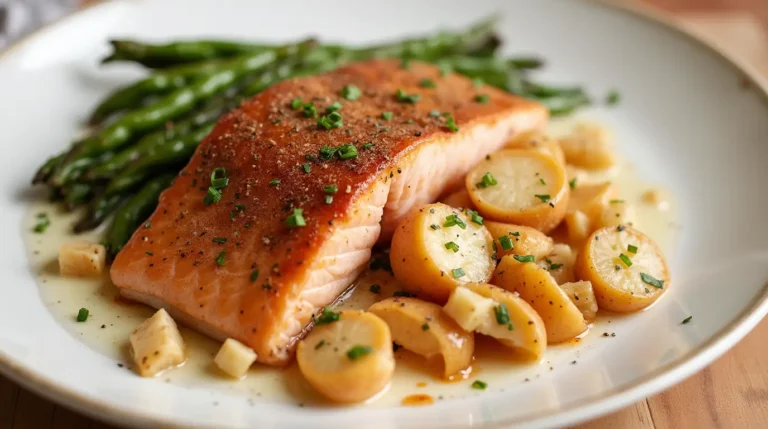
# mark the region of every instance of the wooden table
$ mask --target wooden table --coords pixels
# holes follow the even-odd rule
[[[768,428],[768,319],[766,319],[737,346],[709,367],[673,388],[618,412],[578,426],[579,429],[649,429]],[[681,22],[742,59],[751,62],[768,76],[768,38],[765,31],[768,25],[762,26],[754,14],[740,12],[701,13],[677,15]],[[43,399],[0,376],[0,429],[103,429],[112,427],[89,419]],[[664,0],[649,0],[658,4]]]

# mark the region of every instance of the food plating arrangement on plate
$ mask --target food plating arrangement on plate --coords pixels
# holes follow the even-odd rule
[[[673,285],[662,246],[670,246],[675,209],[670,193],[632,177],[632,167],[618,158],[607,124],[568,120],[567,116],[588,103],[620,104],[620,92],[591,98],[581,87],[553,87],[533,80],[543,61],[535,57],[501,57],[493,19],[468,28],[364,48],[325,44],[313,39],[279,46],[221,41],[182,41],[160,44],[116,39],[103,63],[135,62],[149,69],[147,77],[108,94],[92,113],[82,138],[41,165],[33,182],[49,189],[50,202],[38,201],[29,216],[29,244],[40,261],[58,257],[59,272],[43,276],[43,294],[80,297],[83,307],[55,306],[67,328],[81,332],[82,340],[118,359],[141,376],[194,383],[194,378],[216,377],[250,385],[262,396],[303,404],[378,402],[425,405],[440,399],[505,387],[505,375],[540,367],[559,348],[577,347],[587,337],[612,335],[593,327],[603,319],[648,308]]]

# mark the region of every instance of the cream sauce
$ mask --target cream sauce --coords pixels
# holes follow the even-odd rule
[[[76,236],[69,232],[79,213],[66,214],[50,203],[38,202],[32,206],[23,224],[31,268],[38,280],[41,298],[52,314],[69,333],[97,352],[109,357],[129,370],[131,365],[128,353],[128,338],[133,329],[153,313],[153,309],[142,305],[132,304],[119,299],[117,289],[108,279],[85,279],[65,278],[58,274],[57,255],[60,245],[76,238],[99,242],[100,230]],[[609,330],[609,316],[599,316],[591,330],[572,344],[578,344],[576,350],[571,344],[550,347],[540,363],[517,362],[504,354],[502,348],[489,340],[479,339],[474,364],[463,375],[450,382],[441,380],[423,359],[402,349],[396,352],[397,366],[390,387],[367,404],[374,407],[399,406],[404,403],[412,404],[413,394],[438,400],[475,395],[483,393],[470,387],[473,380],[482,379],[488,383],[487,391],[497,391],[538,377],[542,374],[570,364],[579,347],[587,347]],[[182,334],[187,344],[187,361],[182,367],[167,371],[150,382],[166,382],[182,386],[232,391],[253,399],[313,405],[331,406],[304,381],[295,363],[282,370],[254,364],[244,380],[234,381],[219,373],[212,360],[221,344],[182,327]],[[672,248],[677,229],[677,205],[668,193],[653,185],[644,184],[636,177],[635,170],[630,164],[580,179],[586,181],[611,180],[619,186],[621,197],[635,206],[636,214],[635,226],[655,240],[668,253]],[[341,304],[340,308],[366,308],[381,298],[390,296],[399,289],[397,280],[385,270],[370,271],[358,280],[357,286]],[[44,234],[34,234],[32,230],[39,212],[49,213],[51,224]],[[663,204],[643,203],[643,194],[650,189],[658,190],[664,198]],[[76,316],[81,307],[89,308],[90,316],[85,323],[77,323]],[[371,292],[370,286],[377,283],[381,288],[378,294]]]

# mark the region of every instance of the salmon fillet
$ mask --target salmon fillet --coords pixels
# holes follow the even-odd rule
[[[170,188],[161,195],[159,205],[145,226],[137,230],[113,263],[110,275],[124,297],[167,309],[177,320],[217,339],[234,338],[254,349],[260,362],[276,365],[287,363],[298,340],[311,325],[312,316],[339,297],[366,267],[375,243],[388,242],[398,221],[411,209],[436,200],[445,190],[456,186],[474,164],[503,145],[512,135],[543,126],[548,116],[545,107],[486,86],[477,88],[466,78],[451,74],[443,76],[435,66],[413,62],[404,70],[398,61],[383,60],[356,64],[319,76],[292,80],[277,84],[223,117]],[[321,117],[334,102],[342,102],[343,126],[327,130],[291,104],[296,98],[313,103]],[[204,204],[214,169],[225,168],[230,179],[218,203]],[[322,159],[321,148],[354,144],[357,157]],[[341,95],[349,84],[361,89],[360,97],[350,101]],[[306,226],[289,227],[295,209],[301,209]],[[328,204],[324,186],[335,185],[338,190]],[[449,112],[459,130],[450,131],[448,118],[439,112]],[[421,82],[426,78],[435,82],[433,89]]]

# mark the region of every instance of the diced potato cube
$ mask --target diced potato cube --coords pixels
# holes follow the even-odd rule
[[[565,156],[567,163],[588,169],[605,169],[613,166],[616,162],[615,156],[612,150],[612,137],[610,131],[606,128],[597,124],[585,123],[581,123],[576,125],[570,134],[560,139],[560,145]]]
[[[97,277],[103,274],[106,268],[106,248],[102,245],[80,240],[62,244],[59,253],[59,258],[60,274],[68,276]]]
[[[164,309],[160,309],[150,318],[146,320],[131,334],[130,339],[133,357],[139,374],[145,377],[151,377],[165,370],[182,364],[185,360],[184,342],[175,322]]]
[[[250,348],[236,340],[229,338],[223,343],[214,360],[218,368],[233,378],[240,378],[244,376],[250,367],[255,361],[257,357],[256,353]]]
[[[484,297],[466,288],[461,287],[454,290],[444,308],[444,311],[457,322],[457,324],[467,331],[475,331],[480,329],[480,327],[485,325],[493,312],[493,308],[496,304],[492,299]]]
[[[568,233],[568,237],[571,243],[582,243],[591,233],[591,222],[589,217],[583,212],[579,210],[566,214],[564,219]]]

